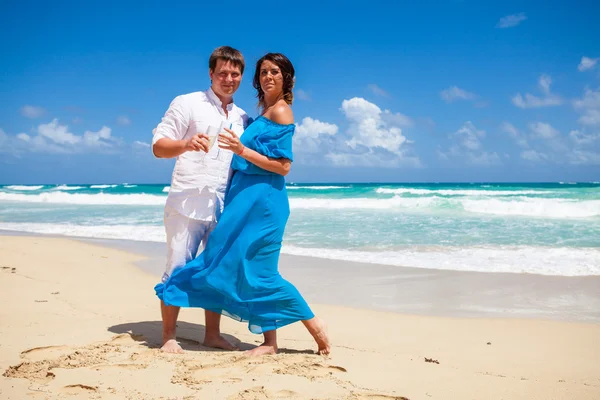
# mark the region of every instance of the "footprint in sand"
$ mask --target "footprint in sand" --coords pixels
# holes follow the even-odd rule
[[[4,266],[0,266],[0,267],[3,271],[13,273],[13,274],[16,273],[16,268],[14,267]]]
[[[397,396],[381,394],[353,394],[356,396],[352,398],[358,400],[409,400],[408,398],[401,396]]]
[[[106,369],[117,368],[121,369],[134,370],[145,369],[149,366],[146,364],[133,364],[122,363],[118,364],[105,364],[93,366],[95,370],[98,371]]]
[[[140,340],[144,340],[143,336],[136,336],[128,334],[114,336],[111,341],[92,344],[84,347],[54,346],[36,347],[24,351],[20,354],[24,361],[5,370],[3,376],[11,378],[24,378],[34,382],[48,382],[55,378],[55,374],[52,370],[58,368],[66,369],[83,368],[93,368],[97,370],[108,368],[137,369],[146,369],[150,363],[144,362],[131,362],[134,354],[140,354],[135,352],[135,347]]]
[[[79,396],[85,396],[89,395],[98,391],[98,388],[94,386],[90,386],[82,384],[74,384],[72,385],[67,385],[61,389],[61,393],[68,395]]]
[[[227,400],[251,400],[268,399],[269,397],[263,385],[258,387],[254,387],[243,391],[235,395],[228,397]]]
[[[139,342],[145,342],[146,338],[142,335],[138,335],[130,333],[123,333],[121,334],[115,335],[111,340],[112,345],[113,344],[126,345],[134,345],[138,343]]]
[[[65,346],[43,346],[29,349],[21,352],[21,357],[26,359],[29,361],[38,361],[57,358],[74,351],[73,347]]]
[[[301,397],[299,393],[291,390],[282,390],[275,393],[274,394],[276,399],[289,398],[290,398],[297,397],[295,398]]]
[[[321,379],[334,375],[334,373],[347,372],[347,369],[341,366],[324,364],[325,363],[315,363],[315,357],[291,357],[283,359],[278,363],[279,367],[274,369],[273,372],[278,374],[302,376],[310,380]],[[279,365],[283,364],[283,368]]]

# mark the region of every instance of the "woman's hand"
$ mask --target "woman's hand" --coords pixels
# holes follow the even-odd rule
[[[228,134],[228,135],[221,133],[218,137],[218,144],[220,148],[231,151],[238,155],[242,153],[244,149],[244,145],[240,141],[239,137],[235,133],[235,132],[229,129],[225,128],[224,129]]]

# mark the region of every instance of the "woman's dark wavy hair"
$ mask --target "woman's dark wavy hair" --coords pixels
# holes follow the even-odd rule
[[[295,81],[295,71],[293,66],[289,59],[284,55],[280,53],[268,53],[257,61],[253,82],[253,86],[257,91],[258,104],[259,108],[264,108],[265,105],[264,100],[264,93],[262,90],[260,83],[260,72],[262,63],[266,60],[270,61],[277,65],[280,69],[283,77],[283,98],[286,102],[286,103],[291,105],[293,101],[293,95],[292,91]]]

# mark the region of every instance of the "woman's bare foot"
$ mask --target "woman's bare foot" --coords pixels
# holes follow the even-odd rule
[[[251,350],[245,352],[245,356],[246,355],[250,357],[254,357],[272,354],[276,354],[278,350],[277,341],[277,330],[271,330],[263,333],[264,339],[265,339],[264,343],[257,347]]]
[[[230,351],[239,350],[239,348],[226,340],[226,339],[219,335],[214,336],[205,336],[203,343],[204,346],[209,347],[221,349]]]
[[[327,323],[326,325],[325,321],[315,316],[313,319],[307,321],[303,321],[305,325],[316,342],[318,346],[317,354],[325,355],[329,355],[331,350],[331,346],[328,334]]]
[[[277,345],[270,345],[266,343],[264,343],[259,346],[251,350],[246,351],[244,354],[249,357],[255,357],[272,354],[276,354],[278,350]]]
[[[176,354],[180,354],[184,353],[183,349],[181,347],[177,342],[175,338],[174,338],[169,339],[165,340],[167,341],[163,341],[163,344],[160,350],[163,352]]]

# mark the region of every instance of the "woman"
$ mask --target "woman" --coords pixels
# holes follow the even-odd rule
[[[295,128],[292,109],[294,78],[295,73],[292,63],[281,53],[268,53],[257,62],[253,83],[262,113],[246,130],[240,140],[233,131],[219,137],[219,147],[235,152],[231,167],[234,171],[225,201],[225,207],[219,223],[211,235],[203,252],[184,267],[175,271],[166,282],[155,286],[156,294],[165,304],[184,307],[199,307],[229,316],[239,321],[247,321],[251,332],[264,334],[264,344],[250,351],[250,355],[273,354],[277,352],[276,329],[301,320],[318,344],[318,354],[329,354],[330,346],[324,322],[315,316],[306,302],[294,286],[282,278],[278,271],[278,261],[285,227],[289,214],[289,207],[284,176],[289,172],[293,158],[292,149],[292,138]]]

